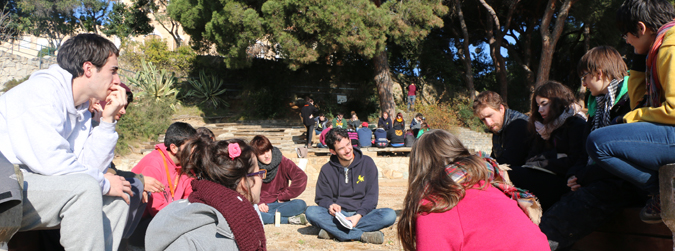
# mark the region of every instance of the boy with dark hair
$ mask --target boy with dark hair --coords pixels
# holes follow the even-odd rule
[[[117,250],[125,225],[129,208],[127,204],[132,193],[130,183],[120,176],[105,172],[114,156],[113,152],[118,138],[115,128],[115,116],[127,103],[126,93],[120,86],[117,62],[119,51],[112,42],[96,34],[80,34],[69,39],[61,46],[57,60],[58,64],[36,72],[25,82],[0,96],[0,143],[0,150],[11,163],[20,165],[24,174],[22,231],[60,227],[62,244],[65,250]],[[100,126],[92,129],[91,116],[88,103],[91,98],[108,101],[102,113]]]
[[[343,113],[339,112],[338,112],[336,116],[332,121],[332,123],[334,128],[338,128],[347,129],[347,121],[344,120],[343,115],[344,117]]]
[[[332,155],[328,163],[322,167],[317,181],[315,202],[319,205],[308,207],[305,214],[311,224],[320,228],[319,238],[326,239],[334,237],[340,241],[359,240],[368,243],[381,244],[384,240],[384,236],[380,229],[390,226],[395,222],[396,214],[392,209],[386,208],[376,209],[379,194],[378,179],[378,171],[373,160],[369,156],[363,155],[359,148],[353,148],[346,130],[338,128],[330,129],[326,141]],[[347,220],[352,222],[353,228],[348,229],[340,225],[335,218],[336,214],[343,214]]]
[[[387,131],[382,127],[384,127],[381,123],[375,131],[374,130],[375,141],[374,139],[375,145],[379,148],[384,148],[388,146],[389,142],[387,138]]]
[[[163,191],[151,194],[143,217],[136,230],[130,240],[131,244],[138,246],[143,246],[144,242],[145,231],[151,219],[162,209],[173,201],[187,198],[192,191],[192,187],[190,183],[193,179],[182,173],[179,152],[183,149],[183,144],[193,137],[198,137],[197,131],[189,124],[182,122],[175,122],[169,126],[165,134],[164,143],[155,145],[155,150],[145,155],[131,171],[135,173],[142,174],[147,177],[152,177],[163,184]]]
[[[495,159],[501,164],[507,164],[515,166],[519,166],[525,164],[531,145],[531,134],[528,130],[528,116],[514,110],[509,109],[507,104],[503,101],[500,95],[492,91],[482,91],[475,99],[473,103],[473,112],[492,133],[492,151],[490,156]]]
[[[586,146],[589,156],[594,161],[611,173],[627,181],[650,194],[652,197],[640,213],[641,220],[648,223],[661,223],[658,170],[660,166],[675,162],[675,156],[672,152],[672,147],[675,140],[675,64],[675,29],[671,29],[675,24],[675,10],[668,0],[626,0],[617,11],[617,26],[622,32],[627,43],[633,46],[635,54],[628,84],[628,91],[632,110],[616,122],[623,124],[599,128],[589,135]]]

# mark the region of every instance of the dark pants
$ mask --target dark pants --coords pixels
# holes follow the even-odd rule
[[[508,171],[509,176],[514,186],[527,190],[536,196],[539,200],[544,211],[551,207],[555,203],[566,193],[570,191],[570,188],[566,186],[567,180],[563,177],[537,170],[516,166],[511,166],[512,170]]]
[[[307,139],[306,146],[310,146],[311,144],[312,136],[314,133],[314,125],[310,125],[312,126],[306,126],[307,130],[306,135],[307,135]]]
[[[552,250],[567,250],[573,246],[577,241],[588,235],[604,224],[617,212],[621,209],[633,205],[644,205],[644,197],[641,193],[638,188],[623,180],[613,177],[614,178],[603,179],[581,187],[576,191],[568,193],[562,197],[560,201],[556,203],[548,210],[544,214],[541,222],[539,226],[542,231],[547,237],[551,246]]]

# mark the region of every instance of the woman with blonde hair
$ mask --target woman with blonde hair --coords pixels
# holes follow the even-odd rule
[[[536,199],[531,195],[508,184],[494,159],[472,155],[455,136],[444,130],[432,130],[423,134],[413,146],[411,150],[409,172],[409,184],[404,203],[404,208],[398,226],[398,235],[405,250],[548,250],[549,246],[546,237],[519,206],[525,207],[529,204],[536,203]]]

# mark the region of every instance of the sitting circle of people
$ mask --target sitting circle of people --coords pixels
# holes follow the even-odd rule
[[[589,90],[586,113],[570,88],[554,80],[536,83],[527,114],[511,109],[498,93],[486,90],[475,97],[472,108],[492,137],[492,153],[471,154],[456,136],[442,129],[433,130],[423,114],[383,112],[376,125],[352,111],[346,120],[343,113],[321,114],[310,97],[301,109],[307,147],[312,147],[314,135],[320,135],[316,147],[327,148],[331,155],[316,177],[314,206],[298,198],[307,187],[308,175],[263,135],[257,135],[248,143],[240,139],[219,140],[207,127],[194,129],[189,123],[175,122],[166,129],[165,139],[128,171],[117,170],[112,162],[118,137],[115,127],[134,98],[130,88],[121,83],[118,73],[119,49],[109,40],[97,34],[80,34],[67,39],[60,48],[56,64],[32,74],[28,80],[0,96],[0,164],[19,167],[24,176],[22,186],[8,175],[0,178],[0,193],[10,190],[9,200],[22,201],[20,225],[9,236],[35,231],[67,250],[118,250],[130,245],[152,250],[267,250],[264,224],[310,224],[319,229],[318,238],[381,244],[386,240],[382,229],[392,226],[398,217],[392,208],[377,208],[379,196],[378,166],[362,149],[369,147],[409,147],[408,186],[396,230],[404,250],[567,250],[597,229],[625,207],[642,206],[639,216],[646,223],[662,223],[658,169],[675,161],[671,150],[675,139],[675,77],[670,76],[675,50],[675,9],[668,0],[625,0],[616,13],[616,23],[626,42],[635,50],[629,68],[619,52],[610,46],[598,46],[587,51],[576,66],[581,85]],[[416,86],[408,88],[409,111],[414,109]],[[412,119],[407,129],[404,115]]]

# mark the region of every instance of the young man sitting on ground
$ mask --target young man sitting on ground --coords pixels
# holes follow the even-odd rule
[[[120,176],[106,173],[106,169],[113,158],[113,153],[118,137],[115,128],[115,116],[127,103],[125,91],[119,85],[117,59],[119,52],[115,45],[107,39],[95,34],[81,34],[67,40],[61,47],[57,59],[58,64],[32,74],[28,80],[0,97],[0,143],[0,150],[10,162],[20,165],[24,174],[23,218],[20,231],[61,228],[61,244],[65,250],[117,250],[125,225],[129,208],[127,204],[132,193],[130,183]],[[88,102],[90,98],[105,100],[107,104],[102,113],[100,125],[92,130]]]
[[[379,195],[378,178],[378,171],[372,158],[363,154],[358,148],[353,148],[346,130],[335,128],[328,133],[326,141],[332,155],[328,163],[322,167],[317,181],[315,202],[319,205],[307,207],[306,213],[307,219],[311,224],[320,228],[319,238],[326,239],[334,237],[340,241],[359,240],[368,243],[381,244],[384,240],[384,234],[379,230],[392,225],[396,219],[396,214],[391,208],[384,208],[376,209]],[[343,214],[352,223],[353,229],[347,229],[334,218],[339,213]]]

